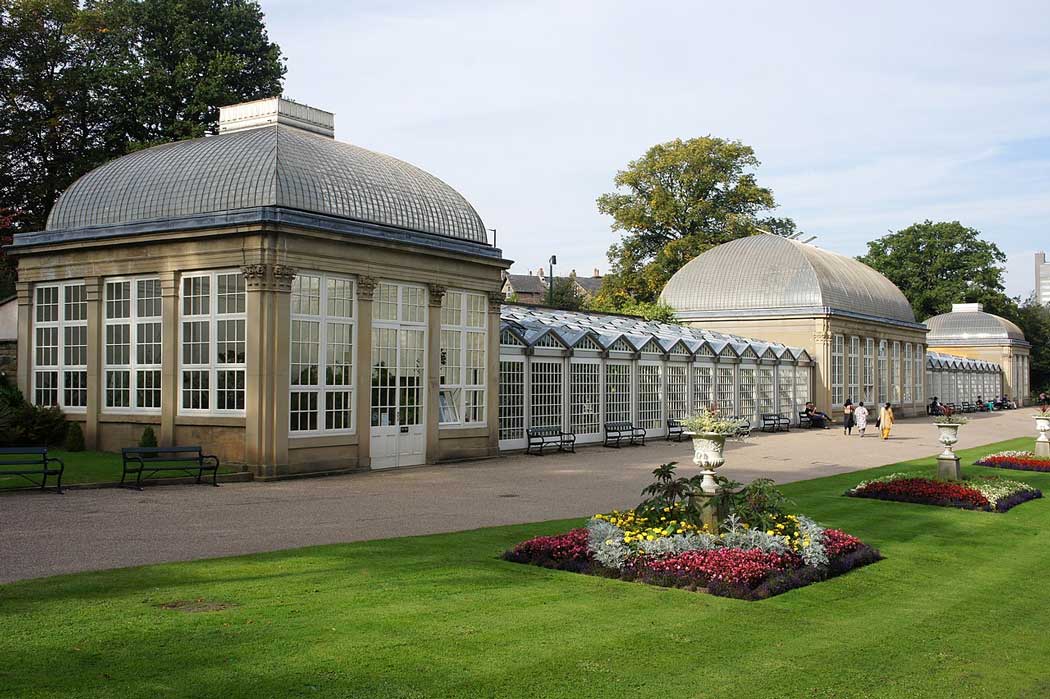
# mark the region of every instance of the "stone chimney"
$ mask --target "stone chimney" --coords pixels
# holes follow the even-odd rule
[[[334,139],[334,114],[281,97],[272,97],[220,108],[219,127],[219,134],[231,133],[278,124],[289,126]]]
[[[600,278],[601,276],[600,272],[598,268],[594,268],[593,271],[592,277],[595,278]]]
[[[537,275],[540,279],[544,279],[545,277],[545,272],[543,266],[539,267],[537,271]]]

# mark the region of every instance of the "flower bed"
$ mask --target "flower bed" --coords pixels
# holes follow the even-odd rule
[[[1019,504],[1029,500],[1042,497],[1041,491],[1026,484],[993,476],[979,477],[960,482],[935,480],[921,475],[899,473],[862,482],[846,492],[847,496],[869,498],[995,512],[1004,512]]]
[[[1017,470],[1036,471],[1045,471],[1050,472],[1050,459],[1035,456],[1033,452],[1023,451],[1004,451],[988,455],[977,461],[976,465]]]
[[[838,575],[881,559],[879,552],[844,532],[823,528],[799,514],[779,517],[767,532],[750,527],[735,516],[728,518],[721,532],[714,534],[682,520],[674,508],[667,508],[654,514],[631,510],[594,516],[585,527],[559,535],[538,537],[521,543],[503,555],[506,560],[551,568],[670,587],[676,587],[746,600],[761,599]]]

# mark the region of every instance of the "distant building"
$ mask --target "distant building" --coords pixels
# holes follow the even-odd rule
[[[545,271],[541,266],[534,274],[530,269],[529,274],[522,275],[514,274],[507,274],[504,281],[503,292],[506,299],[525,304],[543,304],[547,301],[549,290],[548,279]],[[569,281],[574,284],[579,295],[585,300],[589,300],[601,289],[602,279],[599,270],[595,267],[591,277],[580,277],[573,269],[568,277],[555,277],[559,281]]]
[[[1035,253],[1035,292],[1039,303],[1044,305],[1050,303],[1050,263],[1047,263],[1044,251]]]

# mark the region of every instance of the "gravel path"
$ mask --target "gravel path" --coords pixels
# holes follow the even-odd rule
[[[584,448],[577,453],[506,457],[484,461],[334,477],[263,483],[229,483],[217,488],[196,485],[152,487],[143,492],[116,489],[70,490],[64,495],[30,492],[0,494],[0,582],[66,573],[284,549],[311,545],[443,532],[578,516],[635,505],[653,467],[672,460],[691,468],[691,444],[662,442],[624,449]],[[845,438],[839,429],[756,435],[745,443],[730,443],[723,473],[739,481],[768,476],[782,483],[871,467],[936,453],[940,448],[928,419],[898,421],[892,440]],[[1031,409],[977,416],[961,431],[962,446],[975,446],[1034,433]]]

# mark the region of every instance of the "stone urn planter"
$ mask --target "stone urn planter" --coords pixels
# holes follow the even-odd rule
[[[961,425],[957,423],[935,423],[939,433],[938,441],[943,444],[945,448],[938,458],[953,459],[957,458],[952,448],[958,441],[958,432]]]
[[[724,450],[728,435],[719,433],[703,432],[687,432],[686,434],[692,439],[694,451],[693,461],[700,469],[702,477],[701,488],[705,494],[714,494],[718,491],[718,487],[714,479],[715,471],[725,463]]]
[[[1034,416],[1036,423],[1036,428],[1039,434],[1036,440],[1036,456],[1050,456],[1050,438],[1048,438],[1047,433],[1050,429],[1050,413],[1042,413]]]

